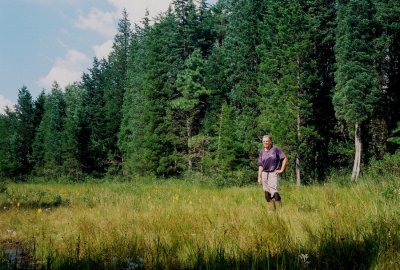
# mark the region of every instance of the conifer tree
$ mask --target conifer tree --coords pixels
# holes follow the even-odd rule
[[[207,100],[207,98],[210,93],[204,86],[204,69],[205,63],[202,57],[200,50],[196,49],[188,58],[185,63],[186,68],[180,73],[178,75],[176,83],[179,96],[175,99],[172,100],[171,105],[175,115],[176,115],[175,119],[182,119],[181,125],[186,128],[186,132],[182,135],[186,140],[187,150],[188,170],[191,171],[193,167],[193,159],[192,161],[193,150],[190,143],[194,136],[198,133],[201,128],[200,124],[201,122],[201,114],[205,107]]]
[[[376,32],[377,38],[374,44],[375,57],[374,64],[379,75],[379,83],[382,90],[382,98],[370,125],[369,132],[372,133],[370,137],[370,143],[374,156],[381,159],[386,151],[393,152],[399,147],[395,144],[390,144],[386,145],[386,139],[393,130],[396,129],[397,124],[400,120],[400,114],[399,110],[400,104],[400,95],[398,94],[400,86],[400,25],[398,19],[400,16],[400,2],[395,0],[374,0],[373,2],[376,9],[374,20],[376,24]]]
[[[260,81],[260,91],[261,97],[259,106],[262,110],[259,120],[262,126],[269,132],[273,134],[274,141],[285,150],[294,164],[297,186],[303,182],[302,175],[308,166],[306,160],[311,158],[313,154],[310,150],[316,135],[313,127],[310,123],[311,113],[311,100],[312,92],[311,85],[315,79],[315,61],[311,57],[313,50],[312,41],[310,36],[312,27],[311,19],[305,11],[307,7],[302,5],[302,1],[290,0],[280,3],[273,1],[269,2],[267,16],[265,21],[263,45],[258,48],[262,60],[261,69],[263,75]],[[305,174],[310,176],[310,170]]]
[[[223,55],[225,64],[223,68],[225,75],[227,94],[229,98],[229,103],[236,111],[237,116],[235,125],[241,128],[237,138],[241,145],[237,145],[247,157],[248,163],[244,166],[253,167],[252,161],[257,154],[257,144],[255,143],[258,139],[256,119],[260,112],[259,108],[257,105],[259,96],[258,91],[258,72],[260,60],[255,48],[261,43],[261,28],[266,6],[265,1],[259,0],[241,0],[237,1],[225,1],[223,7],[227,22],[225,37],[222,44]]]
[[[142,26],[136,25],[131,38],[131,42],[129,54],[127,73],[127,82],[122,110],[123,114],[118,140],[118,146],[122,154],[123,168],[123,173],[132,175],[139,174],[143,174],[149,171],[146,161],[143,157],[144,149],[143,144],[145,140],[145,132],[146,123],[144,119],[145,114],[143,111],[145,102],[144,91],[144,78],[147,71],[146,62],[146,40],[150,30],[150,25],[149,14],[147,11],[145,16],[142,21]]]
[[[36,172],[43,175],[51,177],[58,177],[62,175],[63,154],[62,149],[62,134],[64,126],[65,108],[65,102],[63,93],[58,84],[54,81],[50,94],[46,97],[43,117],[35,137],[33,148],[33,154],[36,164]]]
[[[122,107],[124,94],[127,82],[127,68],[129,56],[131,33],[131,25],[125,8],[122,13],[122,17],[118,24],[118,32],[114,39],[113,50],[108,58],[108,64],[105,73],[104,105],[106,120],[106,129],[103,131],[106,135],[107,158],[110,164],[112,164],[118,168],[120,165],[121,159],[121,155],[117,146],[118,134],[122,119]]]
[[[146,123],[143,147],[144,151],[143,156],[146,161],[148,170],[162,176],[173,175],[183,171],[186,166],[182,155],[184,150],[180,148],[181,137],[178,131],[182,129],[176,126],[173,121],[172,112],[169,103],[176,94],[175,82],[179,71],[183,68],[182,49],[179,44],[178,39],[180,38],[177,31],[178,26],[178,22],[172,10],[170,8],[167,13],[156,20],[151,29],[146,40],[147,70],[144,82],[144,95],[145,101],[143,109],[144,113],[144,122]]]
[[[17,124],[14,131],[15,133],[15,148],[16,152],[15,155],[18,166],[17,170],[19,174],[30,174],[32,167],[31,158],[32,150],[32,146],[35,133],[34,124],[34,111],[33,106],[32,97],[26,86],[23,86],[19,91],[18,96],[18,100],[15,109],[17,121]]]
[[[15,141],[15,129],[17,125],[17,120],[16,113],[12,111],[7,107],[4,114],[0,114],[0,177],[11,177],[15,176],[18,168],[16,153],[17,153],[14,141]]]
[[[355,147],[354,163],[351,180],[357,180],[360,172],[362,148],[362,128],[373,112],[379,99],[380,92],[377,73],[374,67],[373,47],[374,41],[374,28],[373,19],[374,9],[370,0],[341,0],[337,2],[338,9],[337,14],[337,31],[335,48],[337,64],[337,69],[335,73],[335,77],[336,85],[333,100],[337,117],[346,122],[351,128],[353,126]]]
[[[80,180],[83,172],[83,167],[84,161],[87,157],[87,153],[89,136],[86,114],[84,104],[86,92],[79,85],[75,84],[66,87],[65,96],[66,111],[65,112],[64,128],[62,134],[62,145],[63,161],[64,173],[72,177],[76,180]]]
[[[44,91],[43,89],[34,102],[34,109],[33,124],[35,131],[36,132],[39,126],[43,116],[44,111],[44,107],[46,96]]]
[[[107,161],[106,163],[107,155],[107,133],[104,132],[107,127],[106,123],[104,99],[105,77],[105,71],[107,64],[104,60],[99,61],[97,58],[94,58],[93,65],[89,70],[89,73],[84,73],[82,77],[82,86],[86,91],[85,105],[87,116],[89,135],[89,140],[87,152],[88,152],[88,156],[83,165],[87,172],[96,174],[99,173],[103,173],[106,169]]]

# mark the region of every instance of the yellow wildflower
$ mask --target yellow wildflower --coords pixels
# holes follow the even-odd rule
[[[42,209],[40,207],[37,211],[38,214],[42,213]]]

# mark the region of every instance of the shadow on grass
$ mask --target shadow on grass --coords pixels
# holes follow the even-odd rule
[[[64,198],[58,194],[53,195],[45,192],[35,192],[37,193],[19,195],[11,194],[6,194],[6,198],[0,201],[0,210],[7,210],[12,208],[31,209],[43,208],[43,209],[59,207],[66,206],[70,206],[70,199]]]
[[[50,254],[42,261],[43,269],[297,269],[388,269],[388,265],[398,265],[398,255],[400,251],[400,238],[398,232],[398,223],[375,223],[370,231],[356,230],[347,235],[339,236],[334,228],[327,228],[318,235],[314,246],[302,247],[287,247],[276,253],[249,252],[243,251],[236,255],[236,259],[229,257],[222,246],[213,251],[206,246],[199,247],[195,253],[194,260],[190,262],[181,261],[175,255],[178,250],[160,246],[160,251],[152,256],[147,256],[139,246],[133,244],[129,251],[131,256],[122,258],[113,257],[112,250],[105,249],[103,256],[92,257],[88,254],[84,257],[80,257],[78,250],[76,258],[68,258]],[[23,268],[8,268],[5,260],[0,259],[0,269],[25,269]],[[259,248],[264,250],[265,246]],[[147,258],[146,261],[140,258]]]

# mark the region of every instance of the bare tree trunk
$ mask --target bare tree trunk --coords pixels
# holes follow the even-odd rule
[[[361,157],[362,146],[361,137],[361,129],[359,125],[360,124],[355,124],[355,155],[353,169],[351,179],[352,181],[356,181],[358,178],[360,173]]]
[[[299,101],[301,97],[300,96],[301,87],[300,76],[300,60],[298,56],[297,61],[297,105],[296,103],[297,111],[297,123],[296,127],[297,131],[297,136],[296,140],[298,146],[301,140],[301,135],[300,131],[301,123],[300,108]],[[297,149],[295,164],[296,176],[296,182],[297,186],[301,186],[301,180],[300,161],[300,157],[299,149]]]
[[[301,179],[300,162],[299,154],[297,151],[296,156],[295,164],[296,176],[296,182],[297,186],[300,186],[301,184]],[[298,112],[297,119],[297,140],[299,143],[300,139],[300,116]]]
[[[192,135],[191,122],[190,117],[188,117],[186,121],[187,133],[187,139],[188,157],[188,170],[191,171],[192,171],[193,164],[192,163],[192,159],[191,155],[192,153],[190,145],[190,140]]]
[[[222,104],[221,111],[220,119],[219,130],[218,136],[217,153],[217,158],[219,161],[220,155],[220,146],[221,136],[222,128],[223,112],[223,106]]]

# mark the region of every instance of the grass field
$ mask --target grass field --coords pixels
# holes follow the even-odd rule
[[[4,251],[0,258],[0,269],[10,267],[10,251],[18,250],[25,255],[24,263],[32,268],[59,269],[139,269],[143,268],[182,269],[400,269],[400,177],[391,177],[377,182],[365,178],[354,184],[342,185],[332,183],[321,185],[297,187],[285,181],[281,181],[282,207],[275,212],[269,210],[259,186],[220,188],[209,185],[179,180],[148,180],[128,182],[109,182],[73,184],[61,183],[9,183],[0,194],[0,240]]]

